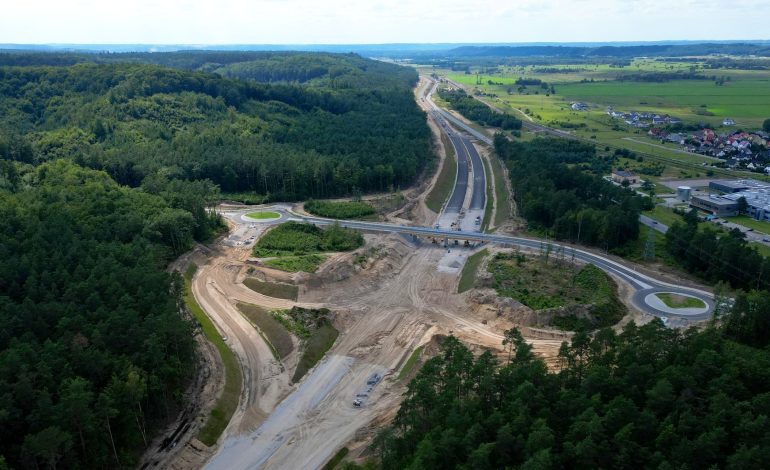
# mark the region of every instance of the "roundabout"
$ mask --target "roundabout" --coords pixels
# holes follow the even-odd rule
[[[274,211],[254,211],[241,215],[241,220],[245,222],[252,223],[265,223],[274,222],[282,218],[282,214],[278,212]]]
[[[634,296],[634,300],[637,305],[644,306],[647,311],[663,318],[674,317],[685,317],[691,320],[700,320],[707,319],[710,315],[714,307],[713,300],[705,296],[697,296],[690,292],[674,289],[652,288],[638,291]]]

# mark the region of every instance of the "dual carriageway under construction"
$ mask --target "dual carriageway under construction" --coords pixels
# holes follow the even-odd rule
[[[499,347],[503,339],[502,330],[470,314],[468,296],[454,294],[456,275],[437,272],[437,260],[448,250],[413,243],[390,261],[392,268],[383,275],[375,273],[366,287],[353,278],[330,287],[301,294],[299,302],[271,298],[247,290],[239,280],[247,268],[247,259],[256,237],[272,225],[292,220],[323,226],[334,224],[368,233],[401,235],[397,237],[373,237],[391,242],[394,253],[407,241],[419,239],[456,240],[536,251],[547,245],[582,263],[592,263],[631,289],[629,299],[638,310],[669,320],[674,316],[681,322],[707,319],[714,306],[711,293],[670,283],[600,253],[548,241],[482,232],[475,220],[483,219],[486,203],[486,180],[483,162],[471,139],[490,143],[429,100],[436,84],[432,82],[425,96],[433,120],[448,136],[457,156],[458,175],[452,192],[442,210],[437,225],[417,226],[392,223],[326,219],[298,213],[288,204],[242,207],[223,207],[218,211],[232,223],[231,233],[222,243],[226,247],[194,276],[194,293],[203,300],[200,304],[228,338],[244,370],[249,369],[244,380],[245,395],[220,445],[206,467],[213,469],[268,468],[320,468],[341,446],[348,446],[365,430],[399,405],[402,385],[394,376],[414,348],[428,344],[435,335],[455,334],[463,340],[489,348]],[[239,300],[269,308],[312,307],[323,306],[341,312],[342,332],[333,347],[299,384],[287,384],[280,365],[233,306]],[[653,300],[660,291],[701,299],[707,308],[673,313]],[[562,337],[527,337],[538,355],[556,356]],[[263,222],[246,216],[255,210],[272,210],[281,217]]]

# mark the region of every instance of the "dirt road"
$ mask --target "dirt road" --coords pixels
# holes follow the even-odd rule
[[[446,250],[431,245],[418,247],[392,234],[385,242],[389,254],[365,272],[306,291],[300,299],[306,305],[324,305],[338,313],[334,323],[341,331],[340,337],[324,361],[315,368],[277,408],[277,401],[287,390],[286,374],[278,374],[266,348],[248,323],[233,317],[240,317],[229,298],[261,305],[285,306],[291,302],[263,298],[238,286],[238,276],[225,259],[215,262],[196,277],[196,295],[205,298],[201,304],[205,310],[219,312],[219,319],[238,340],[236,353],[245,357],[245,367],[257,372],[247,377],[250,384],[247,407],[257,410],[251,415],[243,411],[234,417],[225,442],[208,466],[212,469],[265,468],[319,468],[341,447],[354,439],[362,428],[398,407],[405,384],[395,379],[400,366],[417,346],[427,343],[434,334],[454,334],[464,341],[487,348],[500,349],[503,331],[486,325],[472,314],[476,307],[468,303],[466,296],[453,294],[457,279],[456,275],[439,272],[436,266]],[[561,340],[533,340],[536,352],[554,357]],[[367,381],[376,373],[383,377],[381,381],[369,392]],[[362,408],[353,407],[353,401],[360,393],[365,395]],[[253,427],[260,417],[270,414],[257,429]]]

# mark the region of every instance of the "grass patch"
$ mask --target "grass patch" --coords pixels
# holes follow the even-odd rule
[[[591,305],[589,310],[590,318],[580,318],[573,314],[555,317],[552,321],[553,325],[567,330],[594,329],[613,325],[619,321],[627,310],[618,297],[616,284],[606,273],[591,264],[580,268],[565,261],[558,261],[555,253],[550,253],[550,261],[542,257],[527,257],[519,253],[498,253],[489,265],[489,272],[494,276],[494,287],[500,295],[512,298],[535,310],[539,310],[582,305]]]
[[[299,255],[331,251],[351,251],[363,245],[364,241],[363,236],[357,231],[341,227],[335,224],[323,230],[311,224],[292,222],[287,222],[269,231],[259,239],[253,250],[253,255],[257,257],[266,257],[292,255]]]
[[[199,432],[197,438],[207,446],[213,446],[228,424],[238,404],[242,385],[241,369],[233,353],[211,321],[196,301],[191,290],[191,280],[197,268],[193,263],[185,272],[185,286],[183,298],[187,308],[200,325],[202,330],[208,341],[215,346],[223,362],[225,371],[225,385],[222,393],[207,419],[205,424]]]
[[[439,213],[443,205],[450,195],[455,183],[457,172],[457,167],[455,151],[448,138],[442,132],[441,137],[446,153],[445,160],[435,184],[431,191],[425,200],[427,207],[436,213]]]
[[[491,161],[486,161],[483,165],[485,173],[486,183],[485,187],[486,197],[486,201],[484,215],[480,228],[481,232],[486,232],[492,220],[494,203],[495,204],[493,190],[491,182],[493,177],[491,167]]]
[[[271,211],[258,211],[245,214],[249,218],[258,220],[269,219],[275,219],[280,217],[279,213]]]
[[[237,303],[239,309],[247,319],[259,329],[279,360],[289,355],[293,349],[293,344],[291,336],[285,327],[271,315],[270,312],[258,306],[244,303]]]
[[[673,209],[667,207],[656,205],[653,209],[648,211],[644,211],[643,214],[655,220],[660,223],[670,227],[677,221],[682,222],[683,220],[682,216],[674,212]]]
[[[703,308],[707,305],[701,300],[696,298],[670,293],[657,293],[656,295],[664,304],[670,308]]]
[[[750,228],[757,232],[766,234],[770,233],[770,223],[764,221],[760,221],[745,215],[738,216],[725,218],[727,221],[741,225],[747,228]]]
[[[320,360],[333,345],[339,333],[330,323],[326,322],[316,330],[312,334],[309,339],[305,342],[305,349],[300,359],[295,372],[292,378],[292,382],[296,383]]]
[[[491,164],[490,164],[492,171],[495,184],[496,210],[495,212],[494,225],[498,227],[511,217],[511,204],[508,189],[506,185],[502,160],[494,156],[490,156]]]
[[[264,261],[267,266],[290,272],[314,272],[327,257],[317,253],[328,252],[351,251],[363,245],[365,240],[359,231],[343,228],[336,224],[324,229],[308,224],[293,222],[287,222],[269,231],[259,239],[252,251],[253,256],[262,258],[269,257],[275,258]]]
[[[755,242],[751,242],[750,241],[749,246],[756,249],[759,254],[760,255],[767,258],[770,258],[770,247],[761,243]]]
[[[244,285],[258,293],[268,296],[296,301],[298,296],[298,287],[294,285],[285,283],[263,281],[253,278],[245,278],[243,282]]]
[[[326,256],[315,254],[308,254],[310,255],[290,256],[285,256],[272,259],[265,261],[266,266],[288,272],[304,272],[311,273],[315,272],[322,263],[326,260]]]
[[[488,249],[484,249],[470,256],[463,267],[458,285],[458,293],[462,293],[470,289],[474,286],[477,272],[480,264],[483,259],[488,253]]]
[[[332,470],[337,467],[348,454],[350,450],[346,447],[343,447],[335,453],[335,454],[322,468],[322,470]]]
[[[407,360],[399,373],[398,379],[400,380],[408,376],[414,367],[417,361],[420,357],[424,349],[424,346],[420,346],[415,349]]]
[[[376,209],[371,205],[364,202],[353,202],[347,201],[339,202],[327,201],[309,200],[304,205],[305,210],[310,213],[322,217],[341,219],[365,219],[367,220],[376,219]]]

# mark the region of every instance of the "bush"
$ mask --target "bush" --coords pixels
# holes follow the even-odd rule
[[[365,218],[376,213],[374,207],[364,202],[338,202],[310,200],[305,203],[304,207],[306,211],[317,216],[339,219],[344,219]]]
[[[351,251],[363,245],[364,241],[362,236],[359,232],[341,227],[335,224],[323,230],[313,225],[295,222],[287,222],[270,231],[260,238],[253,250],[253,256],[260,257],[311,254],[325,251]]]

